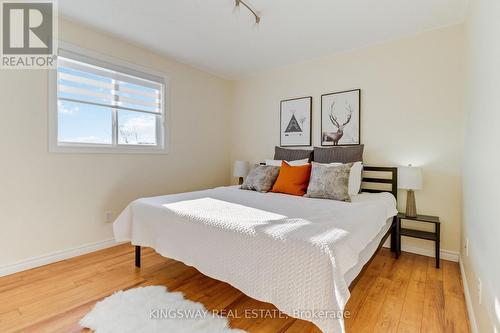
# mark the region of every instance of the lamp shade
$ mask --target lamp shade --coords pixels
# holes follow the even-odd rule
[[[249,172],[249,162],[245,161],[235,161],[234,163],[233,172],[233,176],[236,177],[246,177]]]
[[[422,183],[423,181],[422,176],[422,172],[421,168],[415,167],[410,165],[406,167],[398,167],[398,187],[401,189],[414,190],[418,190],[422,188]]]

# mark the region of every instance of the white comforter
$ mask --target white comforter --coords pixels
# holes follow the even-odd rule
[[[390,193],[370,194],[360,194],[354,198],[352,203],[242,190],[236,187],[221,187],[209,190],[141,199],[132,202],[113,224],[116,241],[130,241],[134,244],[153,248],[163,256],[175,259],[193,266],[206,275],[227,282],[253,298],[273,304],[283,312],[291,316],[311,321],[324,332],[344,332],[344,319],[332,319],[332,314],[343,310],[350,294],[343,275],[357,263],[359,254],[384,226],[386,220],[397,213],[395,199]]]

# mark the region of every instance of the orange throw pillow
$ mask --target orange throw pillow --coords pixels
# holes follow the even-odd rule
[[[291,166],[283,160],[279,173],[278,177],[271,191],[273,192],[289,194],[293,195],[302,196],[306,193],[310,177],[311,169],[311,164],[300,166]]]

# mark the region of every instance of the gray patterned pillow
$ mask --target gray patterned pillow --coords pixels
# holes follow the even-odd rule
[[[245,179],[240,189],[252,190],[262,192],[267,192],[271,189],[275,182],[277,178],[279,173],[280,167],[276,166],[257,165],[250,171],[248,175]]]
[[[345,164],[338,166],[328,166],[319,164],[313,162],[310,180],[305,197],[330,199],[350,202],[350,197],[348,191],[349,176],[352,165],[352,163]]]

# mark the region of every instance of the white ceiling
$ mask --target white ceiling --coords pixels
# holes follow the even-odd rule
[[[253,17],[244,7],[238,12],[234,11],[234,0],[59,0],[60,13],[67,18],[90,25],[149,48],[183,62],[226,78],[238,79],[259,72],[377,43],[460,22],[463,18],[468,0],[247,0],[263,16],[260,25],[256,26]]]

